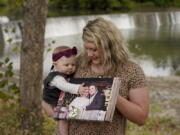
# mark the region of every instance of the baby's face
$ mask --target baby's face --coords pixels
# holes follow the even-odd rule
[[[55,62],[53,63],[56,70],[60,72],[68,75],[74,73],[76,69],[76,62],[75,64],[76,60],[75,56],[71,55],[73,56],[67,57],[64,56],[59,59]]]

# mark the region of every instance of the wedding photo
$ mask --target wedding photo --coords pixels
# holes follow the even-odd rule
[[[74,78],[69,82],[77,84],[81,84],[84,83],[84,86],[88,87],[88,93],[82,95],[78,95],[67,93],[66,92],[62,100],[62,105],[58,107],[57,113],[55,117],[57,118],[55,119],[75,119],[79,120],[96,121],[111,121],[112,119],[111,115],[112,116],[114,112],[115,104],[117,98],[117,94],[119,90],[117,86],[118,85],[120,85],[120,82],[118,78]]]

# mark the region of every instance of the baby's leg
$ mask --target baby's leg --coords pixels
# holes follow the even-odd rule
[[[43,101],[42,103],[42,107],[45,112],[48,116],[53,118],[54,114],[53,107],[49,104]]]
[[[68,135],[68,121],[66,120],[59,120],[58,123],[58,129],[59,135]]]

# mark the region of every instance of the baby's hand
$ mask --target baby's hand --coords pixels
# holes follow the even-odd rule
[[[81,96],[86,95],[88,92],[88,87],[84,87],[84,83],[82,83],[79,88],[79,91],[78,91]]]

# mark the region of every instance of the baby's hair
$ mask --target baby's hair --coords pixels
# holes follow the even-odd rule
[[[54,49],[53,54],[54,54],[65,51],[66,50],[70,49],[70,47],[63,45],[64,46],[59,46]]]
[[[54,54],[60,53],[69,49],[72,49],[70,47],[63,45],[64,46],[59,46],[54,49],[52,54],[52,58]],[[51,66],[51,72],[54,68],[54,65]]]

